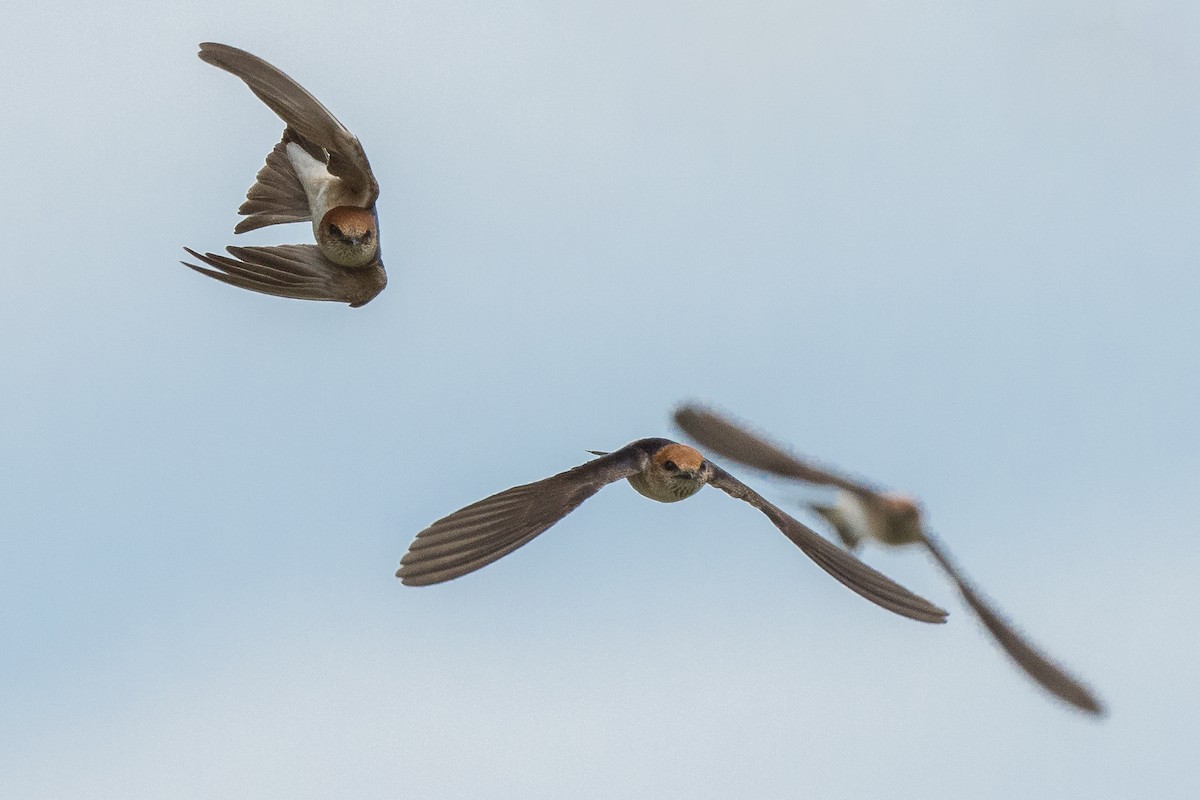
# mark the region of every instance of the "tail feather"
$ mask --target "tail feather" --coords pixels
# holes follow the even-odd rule
[[[828,506],[817,504],[809,504],[810,508],[825,519],[833,528],[845,547],[852,552],[856,552],[861,547],[861,537],[856,534],[845,518],[840,509],[834,506]]]
[[[292,140],[291,131],[285,130],[283,137],[268,155],[265,163],[256,176],[256,183],[247,191],[247,198],[237,212],[246,216],[235,228],[235,234],[275,224],[306,221],[311,219],[311,211],[307,194],[295,172],[286,150],[288,142]]]

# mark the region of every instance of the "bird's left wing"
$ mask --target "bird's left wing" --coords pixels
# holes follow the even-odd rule
[[[924,541],[930,552],[954,582],[966,603],[973,609],[990,633],[1011,658],[1031,677],[1047,690],[1066,702],[1086,712],[1099,716],[1104,715],[1104,708],[1096,696],[1085,686],[1037,649],[994,610],[971,585],[950,558],[948,551],[927,531],[924,535]]]
[[[931,623],[945,623],[947,612],[901,586],[819,535],[775,506],[720,467],[713,465],[714,473],[709,483],[737,499],[743,500],[763,512],[780,531],[823,569],[844,585],[868,600],[894,613],[919,621]]]
[[[648,457],[642,450],[628,446],[567,471],[536,482],[514,487],[467,506],[435,522],[416,535],[396,574],[406,585],[426,585],[440,583],[480,569],[530,541],[553,525],[606,485],[634,474],[645,468]]]
[[[234,286],[262,293],[297,299],[344,302],[353,307],[362,306],[379,294],[387,284],[387,278],[382,263],[377,260],[363,267],[349,268],[337,264],[324,257],[316,245],[281,245],[265,247],[226,247],[232,257],[211,253],[204,254],[185,248],[188,253],[213,269],[180,262],[193,270]]]

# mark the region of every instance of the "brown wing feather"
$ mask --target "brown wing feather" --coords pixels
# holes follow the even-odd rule
[[[797,479],[820,485],[830,485],[859,494],[873,494],[876,490],[862,482],[852,480],[831,470],[800,459],[771,442],[727,418],[703,407],[686,405],[675,410],[674,419],[677,426],[705,449],[750,467],[785,477]]]
[[[246,201],[238,208],[238,213],[248,217],[238,223],[234,230],[237,234],[274,224],[306,221],[311,219],[311,211],[307,195],[297,176],[286,151],[287,133],[267,156],[265,163],[256,176],[256,181],[248,191]]]
[[[634,447],[626,447],[562,473],[536,482],[511,488],[465,507],[435,522],[416,535],[396,574],[406,585],[426,585],[444,582],[480,569],[525,544],[552,526],[607,484],[627,477],[645,468],[646,455]]]
[[[344,302],[356,307],[364,305],[380,293],[388,282],[382,263],[377,261],[365,267],[347,268],[326,259],[315,245],[280,245],[269,247],[226,247],[232,257],[211,253],[202,254],[185,247],[190,255],[212,268],[208,269],[185,262],[180,262],[196,271],[231,285],[266,294],[297,299]]]
[[[953,562],[947,550],[927,532],[925,536],[925,545],[956,585],[967,604],[972,608],[1000,646],[1029,676],[1051,693],[1075,707],[1092,714],[1103,715],[1105,710],[1097,697],[1087,688],[1040,652],[984,601]]]
[[[819,535],[775,506],[724,470],[714,465],[714,477],[708,482],[736,499],[743,500],[763,512],[777,528],[823,569],[844,585],[868,600],[890,611],[915,620],[932,623],[944,623],[947,616],[947,612],[901,586]]]
[[[243,50],[219,43],[206,42],[200,44],[199,57],[206,62],[229,72],[244,81],[256,95],[299,135],[329,152],[329,172],[347,181],[353,190],[365,192],[364,206],[370,207],[378,197],[379,191],[364,150],[356,137],[318,100],[289,76],[264,60]]]

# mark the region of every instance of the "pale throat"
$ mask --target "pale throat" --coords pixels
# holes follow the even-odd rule
[[[652,468],[629,477],[628,481],[634,489],[644,496],[657,501],[666,503],[680,501],[693,495],[703,487],[706,481],[701,477],[690,478],[668,473],[662,469]]]

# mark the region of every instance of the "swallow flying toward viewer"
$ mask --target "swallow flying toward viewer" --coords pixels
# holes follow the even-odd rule
[[[268,247],[226,247],[231,256],[185,250],[212,269],[182,262],[188,267],[229,284],[263,293],[292,298],[346,302],[354,308],[365,304],[381,292],[388,281],[379,254],[378,219],[375,206],[380,191],[360,142],[314,96],[277,68],[248,52],[223,44],[201,43],[199,58],[240,78],[286,125],[281,141],[273,148],[238,212],[247,217],[235,227],[235,234],[278,223],[312,221],[316,245],[297,244]]]
[[[804,526],[690,447],[661,438],[640,439],[612,453],[592,451],[598,458],[543,480],[509,489],[449,514],[416,535],[396,574],[407,585],[430,585],[450,580],[482,568],[525,544],[563,518],[606,485],[625,478],[640,494],[660,502],[674,502],[688,498],[708,483],[761,510],[779,530],[828,573],[855,592],[886,609],[920,622],[943,623],[947,613],[897,584]]]
[[[915,543],[923,545],[953,581],[964,599],[999,644],[1026,673],[1051,693],[1070,704],[1091,714],[1103,715],[1103,707],[1092,692],[1033,646],[987,603],[952,560],[947,550],[925,525],[918,504],[903,494],[885,492],[799,458],[720,415],[700,407],[684,406],[675,411],[675,423],[689,436],[706,448],[745,465],[781,476],[819,485],[838,488],[834,506],[814,504],[810,507],[828,521],[848,548],[855,551],[865,538],[893,546]]]

